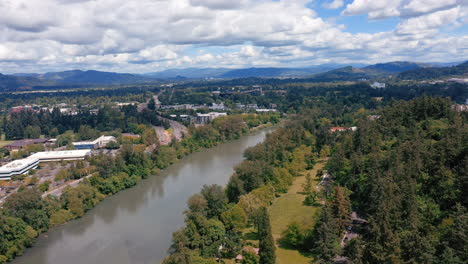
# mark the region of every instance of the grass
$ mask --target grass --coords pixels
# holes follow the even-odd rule
[[[1,140],[0,141],[0,148],[9,144],[13,143],[15,141]]]
[[[11,143],[15,141],[5,140],[5,135],[1,135],[0,138],[0,147],[2,147]]]
[[[324,163],[319,161],[313,169],[303,172],[301,176],[297,177],[287,193],[275,199],[269,210],[270,216],[270,220],[272,227],[272,233],[274,238],[277,243],[276,260],[276,264],[286,264],[290,263],[301,264],[309,264],[311,260],[310,257],[296,250],[282,248],[278,247],[278,240],[290,224],[295,222],[308,228],[312,228],[315,224],[316,218],[320,210],[320,206],[306,206],[302,204],[306,196],[303,193],[303,185],[306,180],[305,176],[307,173],[311,173],[313,179],[314,179],[318,169],[323,169]],[[312,184],[313,190],[316,190],[317,181],[313,180]]]

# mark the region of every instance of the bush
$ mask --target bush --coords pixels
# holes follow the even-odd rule
[[[280,241],[280,245],[284,247],[297,249],[303,246],[305,235],[305,231],[303,227],[296,223],[291,223],[288,227],[283,233],[281,238]]]

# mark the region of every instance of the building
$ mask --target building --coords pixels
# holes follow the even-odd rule
[[[38,139],[27,139],[16,141],[10,144],[3,147],[4,148],[8,149],[10,151],[17,151],[22,149],[26,147],[27,146],[35,144],[44,144],[50,139],[45,138],[42,138]]]
[[[267,112],[277,112],[277,110],[275,109],[256,109],[256,112],[262,113]]]
[[[246,108],[248,109],[255,110],[259,108],[257,104],[247,104]]]
[[[122,137],[126,138],[124,137],[135,139],[139,139],[141,136],[139,134],[127,133],[122,133]]]
[[[116,141],[115,137],[111,136],[102,136],[93,141],[88,141],[74,142],[72,143],[76,149],[89,149],[102,148],[106,147],[107,144],[113,141]]]
[[[68,150],[64,151],[52,151],[38,152],[30,156],[29,157],[29,158],[33,158],[39,160],[39,162],[64,161],[63,160],[69,161],[72,160],[83,160],[86,156],[90,155],[91,151],[89,150]]]
[[[384,83],[375,82],[370,85],[370,86],[375,89],[382,89],[386,87],[386,84]]]
[[[0,180],[8,180],[12,177],[17,175],[26,174],[32,169],[37,168],[38,164],[42,162],[62,161],[65,160],[69,161],[74,160],[83,160],[86,156],[90,155],[91,151],[89,150],[70,150],[66,151],[58,151],[38,152],[32,155],[27,158],[13,161],[1,167],[0,168]]]
[[[202,114],[198,113],[196,117],[196,123],[199,124],[205,124],[209,123],[213,120],[219,117],[226,116],[227,116],[227,113],[209,112],[211,113],[206,114]]]
[[[209,107],[209,109],[216,110],[224,110],[226,108],[223,102],[219,103],[221,104],[212,103],[212,106]]]
[[[334,132],[340,132],[348,130],[344,127],[332,127],[328,130],[333,133]]]
[[[0,180],[7,180],[11,179],[11,177],[18,175],[25,174],[29,172],[29,170],[34,169],[38,166],[39,162],[38,158],[33,158],[29,157],[27,158],[13,161],[1,167],[0,168]]]

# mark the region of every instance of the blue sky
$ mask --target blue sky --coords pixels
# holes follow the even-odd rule
[[[240,68],[245,67],[303,67],[322,64],[367,64],[400,60],[424,62],[442,62],[468,60],[468,2],[464,0],[238,0],[12,0],[0,0],[0,73],[59,71],[73,69],[89,69],[136,73],[160,71],[171,68],[212,67]]]

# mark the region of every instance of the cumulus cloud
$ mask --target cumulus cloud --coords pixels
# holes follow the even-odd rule
[[[352,34],[344,31],[344,26],[331,23],[321,18],[319,14],[307,6],[310,0],[101,0],[0,0],[0,72],[60,70],[74,68],[82,68],[138,72],[152,71],[173,67],[203,67],[279,66],[307,65],[337,61],[342,62],[376,62],[380,60],[406,59],[431,51],[430,58],[448,60],[447,56],[457,58],[468,55],[466,48],[466,36],[450,37],[440,33],[440,29],[450,25],[455,27],[467,24],[467,0],[354,0],[346,5],[342,15],[368,15],[370,19],[381,19],[398,15],[402,20],[394,30],[386,32]],[[343,0],[326,0],[325,5],[329,8],[341,8],[344,4]],[[455,55],[442,51],[449,44]]]
[[[451,9],[457,6],[468,6],[468,1],[464,0],[390,0],[392,1],[384,0],[354,0],[348,4],[343,12],[344,15],[358,15],[367,14],[370,19],[379,19],[396,16],[405,18],[406,17],[415,17],[439,11]]]
[[[342,7],[344,5],[344,1],[342,0],[334,0],[331,2],[325,3],[324,6],[325,8],[332,9],[336,9]]]

